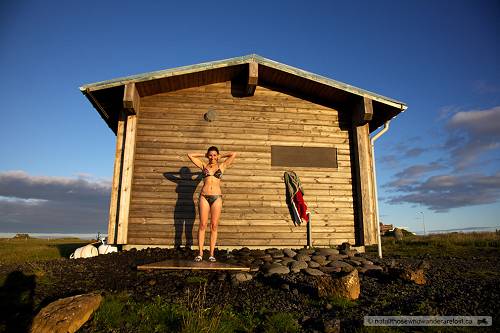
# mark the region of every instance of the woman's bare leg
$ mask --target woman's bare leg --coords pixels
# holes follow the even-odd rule
[[[210,211],[210,207],[206,199],[202,196],[200,196],[199,203],[199,210],[200,222],[198,232],[198,237],[199,255],[203,257],[203,251],[205,236],[205,232],[207,227],[208,221],[208,216]]]
[[[210,229],[211,227],[210,240],[210,256],[214,256],[215,247],[217,239],[218,225],[219,219],[221,214],[222,206],[222,200],[223,199],[219,198],[212,204],[211,209],[211,224]]]

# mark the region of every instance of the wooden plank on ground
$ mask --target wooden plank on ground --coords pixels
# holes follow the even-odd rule
[[[244,271],[250,271],[251,268],[240,265],[230,264],[219,262],[210,262],[206,261],[196,262],[188,260],[172,259],[159,262],[137,266],[137,270],[151,270],[155,269],[170,270],[221,270]]]

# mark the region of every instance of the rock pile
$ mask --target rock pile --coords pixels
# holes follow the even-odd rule
[[[281,277],[281,288],[286,290],[305,289],[319,297],[336,296],[352,299],[358,299],[360,292],[360,286],[359,277],[366,274],[373,276],[378,276],[385,279],[399,279],[404,281],[421,285],[426,283],[424,271],[421,266],[415,269],[408,267],[392,267],[384,265],[382,261],[376,259],[370,260],[363,254],[354,249],[346,242],[335,248],[299,249],[280,249],[272,248],[264,250],[251,250],[247,248],[236,249],[231,251],[220,250],[218,254],[218,259],[223,262],[245,265],[251,267],[251,273],[232,275],[231,282],[235,284],[252,280],[255,276],[274,277]]]
[[[266,276],[277,274],[303,273],[312,276],[321,276],[326,274],[339,273],[349,273],[355,270],[361,273],[365,273],[372,270],[383,270],[381,266],[375,264],[353,249],[345,242],[339,249],[327,248],[291,250],[293,249],[277,249],[273,248],[264,250],[251,250],[247,248],[236,249],[229,252],[225,251],[220,251],[219,256],[219,260],[232,264],[239,264],[251,267],[251,272],[260,272]]]
[[[357,250],[351,249],[349,243],[343,243],[338,249],[330,248],[306,249],[280,249],[272,248],[264,250],[251,250],[247,248],[236,249],[229,252],[223,250],[219,252],[218,257],[220,261],[228,263],[249,266],[252,273],[239,273],[232,276],[231,280],[232,284],[249,281],[258,274],[267,277],[279,276],[283,278],[281,286],[285,290],[305,289],[319,297],[336,296],[357,299],[360,293],[359,273],[365,273],[369,271],[380,270],[384,269],[361,255]]]

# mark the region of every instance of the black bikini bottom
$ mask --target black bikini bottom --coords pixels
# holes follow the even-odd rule
[[[222,199],[222,195],[210,195],[202,194],[202,196],[206,199],[210,206],[212,206],[212,204],[220,198]]]

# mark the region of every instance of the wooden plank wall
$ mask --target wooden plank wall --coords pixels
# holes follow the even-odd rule
[[[301,247],[306,245],[306,225],[294,227],[285,200],[283,173],[287,168],[271,166],[271,145],[281,145],[315,147],[336,147],[338,152],[338,168],[311,169],[307,168],[293,168],[301,179],[305,190],[305,199],[312,213],[313,246],[328,246],[345,242],[354,243],[354,216],[349,134],[347,128],[351,128],[351,124],[339,124],[337,111],[323,106],[258,86],[253,96],[243,98],[231,97],[231,82],[226,82],[149,96],[141,98],[141,111],[137,122],[136,153],[134,161],[134,173],[128,230],[128,244],[183,245],[197,245],[197,203],[202,184],[199,172],[186,156],[187,152],[205,152],[210,145],[218,146],[221,152],[236,151],[238,156],[233,167],[227,170],[222,179],[222,190],[224,197],[223,211],[219,227],[218,247]],[[204,114],[210,110],[217,112],[217,118],[212,122],[204,121]]]

